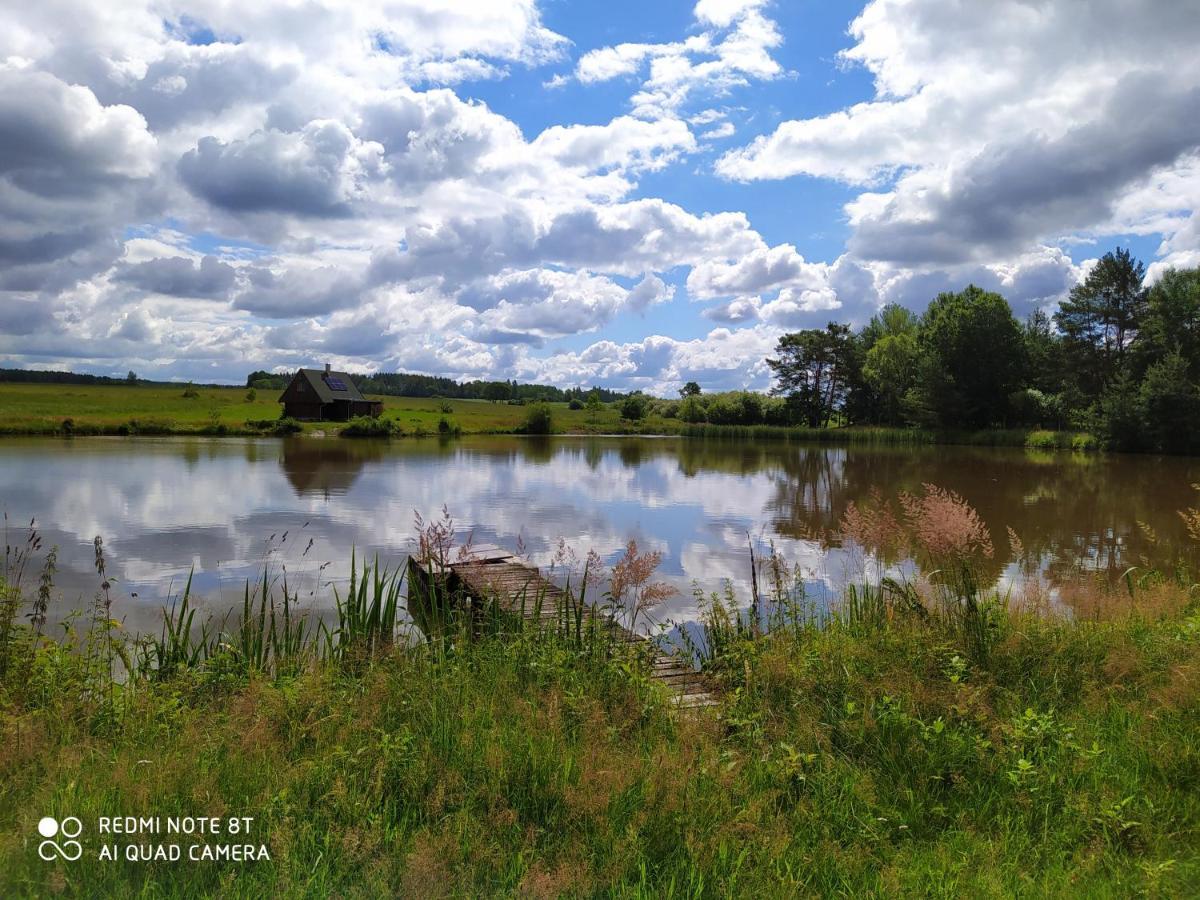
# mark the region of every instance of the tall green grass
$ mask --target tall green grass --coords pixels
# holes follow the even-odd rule
[[[1109,620],[1046,618],[1009,606],[998,609],[984,655],[967,628],[901,582],[870,581],[829,606],[812,602],[793,573],[770,553],[756,559],[754,597],[699,597],[705,612],[693,642],[723,691],[717,709],[681,713],[648,677],[646,662],[605,630],[585,592],[532,590],[509,606],[489,597],[433,640],[406,641],[401,587],[412,575],[353,558],[354,577],[337,598],[336,625],[298,629],[293,594],[269,573],[245,587],[239,620],[201,627],[189,584],[164,613],[164,629],[149,643],[147,669],[119,676],[87,662],[88,641],[51,639],[17,615],[0,698],[0,895],[8,896],[629,896],[936,896],[1191,896],[1200,880],[1200,605],[1189,585],[1130,578],[1131,601]],[[253,840],[268,844],[271,860],[244,864],[99,862],[97,834],[86,832],[84,859],[46,863],[35,854],[38,819],[75,814],[91,827],[98,816],[234,815],[254,817]],[[1168,588],[1177,605],[1149,605]]]
[[[1058,449],[1080,451],[1095,451],[1101,448],[1093,436],[1084,433],[1021,429],[947,430],[874,426],[859,426],[819,428],[756,425],[752,426],[693,424],[682,426],[679,431],[682,436],[715,440],[769,440],[799,443],[827,443],[857,446],[900,446],[955,445],[1004,447],[1022,447],[1047,450]]]

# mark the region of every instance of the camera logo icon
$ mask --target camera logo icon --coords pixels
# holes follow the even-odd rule
[[[38,846],[38,854],[43,861],[52,861],[58,857],[68,861],[76,861],[82,856],[82,844],[76,839],[82,833],[82,823],[80,819],[72,816],[64,818],[61,822],[47,815],[38,822],[38,832],[44,838]],[[61,844],[54,840],[57,836],[65,839]]]

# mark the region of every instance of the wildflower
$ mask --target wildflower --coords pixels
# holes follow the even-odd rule
[[[873,489],[871,493],[872,505],[863,507],[850,500],[840,521],[837,535],[843,543],[853,543],[883,557],[892,556],[903,541],[903,529],[890,507],[883,499],[878,489]]]
[[[439,519],[426,522],[418,511],[414,511],[414,524],[418,534],[418,547],[417,558],[420,563],[425,564],[435,563],[440,566],[447,564],[454,539],[454,522],[448,511],[448,507],[444,505]]]
[[[1200,509],[1194,508],[1189,508],[1184,510],[1179,510],[1178,514],[1183,521],[1190,538],[1194,541],[1200,543]],[[1195,490],[1200,491],[1200,483],[1194,483],[1191,487]]]
[[[634,626],[640,613],[649,607],[657,604],[678,592],[675,588],[664,582],[652,582],[651,578],[661,561],[661,552],[639,553],[636,541],[631,539],[627,545],[624,555],[613,567],[611,575],[610,596],[614,605],[627,611],[630,615],[630,626]]]
[[[910,532],[918,548],[933,559],[967,556],[976,553],[991,558],[994,552],[990,535],[976,511],[957,493],[926,482],[923,496],[901,492],[900,500]]]
[[[1007,532],[1011,551],[1014,559],[1019,560],[1024,557],[1024,549],[1023,544],[1014,530],[1011,526],[1007,526]]]

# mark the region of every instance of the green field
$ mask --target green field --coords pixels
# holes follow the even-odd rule
[[[0,435],[154,435],[165,434],[256,435],[269,434],[282,409],[275,390],[258,390],[252,396],[242,387],[192,387],[193,397],[185,396],[186,385],[77,385],[0,383]],[[622,419],[617,404],[605,404],[595,411],[570,409],[566,403],[550,403],[553,433],[677,435],[718,439],[820,441],[883,445],[933,444],[938,443],[1082,450],[1097,450],[1096,440],[1087,434],[1022,429],[936,432],[910,428],[867,426],[817,428],[692,424],[658,414],[651,403],[651,412],[639,422]],[[520,433],[532,407],[478,400],[369,396],[384,403],[383,418],[396,422],[402,435]],[[336,422],[302,422],[302,433],[334,435],[346,426]]]
[[[250,402],[246,388],[194,387],[197,397],[184,397],[185,386],[95,386],[0,383],[0,434],[63,434],[64,420],[71,419],[70,430],[77,434],[163,433],[256,434],[264,430],[246,424],[277,419],[281,412],[277,391],[258,390]],[[513,433],[524,423],[529,407],[477,400],[453,400],[372,396],[384,402],[384,417],[400,423],[403,433],[438,433],[441,419],[465,433]],[[640,423],[623,422],[614,406],[605,406],[597,413],[569,409],[566,403],[552,404],[555,431],[610,433],[669,433],[678,431],[680,423],[652,415]],[[337,432],[343,425],[327,423],[304,423],[305,432]]]

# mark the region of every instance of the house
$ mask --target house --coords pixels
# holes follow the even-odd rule
[[[284,405],[284,415],[303,420],[319,420],[345,421],[358,416],[378,417],[382,411],[382,403],[365,399],[346,373],[332,371],[328,363],[323,371],[314,369],[299,369],[279,399]]]

